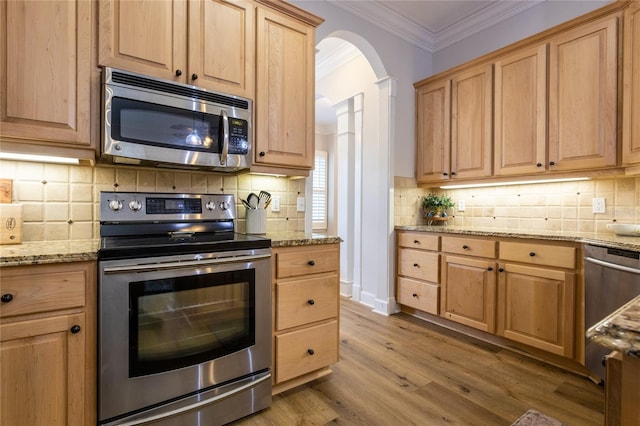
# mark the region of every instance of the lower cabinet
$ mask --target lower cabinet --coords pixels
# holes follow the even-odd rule
[[[439,314],[440,268],[440,256],[438,252],[440,237],[417,232],[400,232],[398,236],[398,257],[397,300],[400,304],[435,315]]]
[[[95,305],[95,281],[96,267],[94,262],[80,262],[46,265],[3,267],[0,272],[2,276],[2,302],[0,306],[0,374],[2,378],[0,396],[0,425],[95,425],[96,376]]]
[[[329,366],[339,360],[339,244],[273,248],[273,294],[272,292],[273,306],[273,393],[275,394],[331,373]]]

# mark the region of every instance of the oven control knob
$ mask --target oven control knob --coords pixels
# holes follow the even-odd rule
[[[210,211],[215,209],[215,203],[211,201],[207,201],[209,202],[206,202],[205,207],[207,210],[211,210]]]
[[[224,211],[229,209],[229,203],[225,201],[223,201],[219,203],[220,207],[220,209]]]
[[[109,203],[108,205],[110,210],[115,211],[121,210],[123,206],[122,202],[119,200],[114,199],[114,200],[109,201]]]
[[[129,202],[129,208],[133,211],[138,211],[142,209],[142,203],[138,200],[133,200]]]

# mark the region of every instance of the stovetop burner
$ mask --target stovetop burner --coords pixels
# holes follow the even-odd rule
[[[98,255],[100,260],[150,257],[175,254],[204,253],[250,249],[270,248],[271,239],[235,233],[235,203],[232,195],[224,194],[175,194],[102,192],[100,210],[100,231],[101,241]]]

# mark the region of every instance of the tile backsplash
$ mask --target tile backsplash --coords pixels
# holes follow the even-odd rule
[[[606,231],[606,224],[614,222],[619,223],[640,223],[640,177],[632,177],[623,176],[580,181],[557,183],[548,183],[449,190],[418,188],[414,179],[396,176],[394,185],[395,201],[394,225],[399,226],[426,224],[425,219],[421,217],[420,207],[421,197],[430,192],[447,193],[456,203],[456,207],[448,210],[451,217],[448,223],[463,226],[477,226],[508,229],[539,229],[563,231],[592,232]],[[592,200],[595,196],[605,198],[606,210],[605,214],[593,214],[592,209]],[[464,200],[466,205],[465,212],[457,211],[458,200]]]
[[[79,166],[0,160],[0,178],[13,179],[13,192],[12,201],[23,205],[23,241],[35,241],[91,239],[99,237],[99,195],[101,191],[188,193],[222,193],[235,195],[237,214],[236,228],[240,233],[245,231],[245,210],[239,199],[246,198],[249,193],[264,190],[281,199],[280,212],[267,211],[267,232],[294,231],[304,231],[304,212],[296,212],[296,200],[298,196],[304,196],[305,180],[271,176],[243,174],[235,176],[209,173],[122,167],[104,165],[94,166]]]

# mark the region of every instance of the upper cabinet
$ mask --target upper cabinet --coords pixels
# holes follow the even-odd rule
[[[468,181],[490,178],[495,182],[507,177],[562,173],[566,175],[619,167],[618,113],[619,89],[618,80],[620,12],[628,3],[618,2],[466,64],[416,83],[416,180],[422,184],[449,182],[456,179]],[[630,118],[640,112],[637,101],[640,97],[640,61],[633,62],[633,55],[638,56],[640,31],[633,21],[640,16],[638,3],[634,2],[625,13],[625,113],[629,118],[625,120],[624,160],[627,164],[640,163],[640,125],[634,124]]]
[[[191,0],[187,2],[179,0],[167,0],[159,2],[106,0],[100,2],[99,64],[165,79],[250,98],[254,96],[255,4],[248,0]]]
[[[543,44],[515,52],[504,57],[495,63],[495,90],[494,143],[495,150],[494,161],[494,170],[496,175],[537,174],[545,171],[547,148],[546,114],[547,98],[547,45]]]
[[[260,7],[257,12],[257,69],[255,111],[256,130],[254,163],[259,166],[272,166],[297,169],[304,169],[306,174],[313,167],[314,157],[314,134],[315,116],[314,112],[315,92],[315,30],[313,26],[282,13]]]
[[[640,165],[640,118],[640,74],[640,2],[632,2],[631,6],[624,12],[624,46],[623,85],[624,89],[623,100],[623,151],[622,156],[624,165]]]
[[[617,104],[618,14],[584,25],[557,35],[550,40],[549,118],[549,164],[552,171],[560,171],[617,166]]]
[[[37,2],[26,0],[17,0],[0,3],[0,122],[0,137],[4,150],[28,153],[60,155],[93,160],[95,155],[91,145],[90,129],[91,111],[91,73],[92,13],[93,1],[59,1]]]

